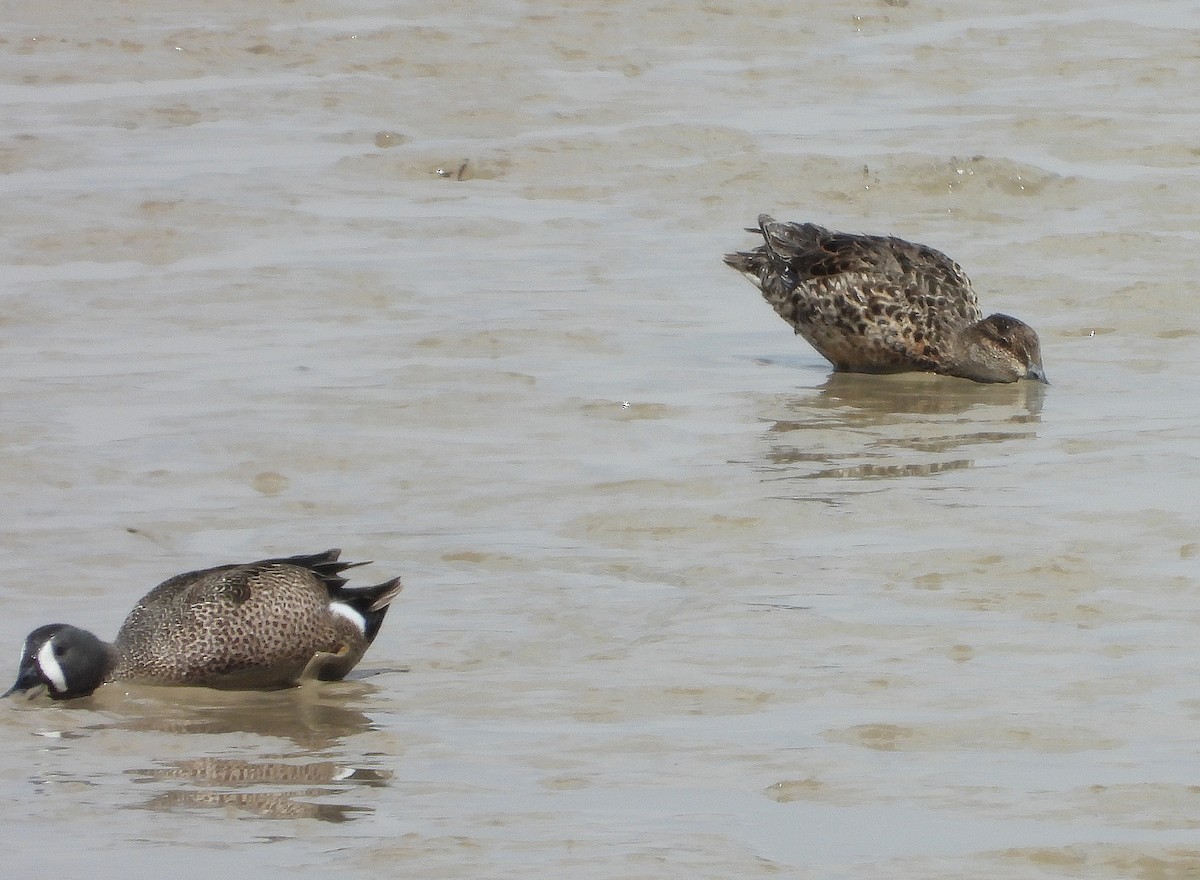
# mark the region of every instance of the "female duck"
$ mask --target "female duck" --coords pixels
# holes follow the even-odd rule
[[[779,315],[840,371],[875,373],[926,371],[984,382],[1012,382],[1025,378],[1046,382],[1038,336],[1027,324],[1006,315],[994,314],[983,320],[971,283],[959,265],[937,250],[897,238],[834,232],[816,225],[778,222],[766,214],[758,216],[758,229],[765,242],[755,250],[725,255],[725,263],[748,276]]]

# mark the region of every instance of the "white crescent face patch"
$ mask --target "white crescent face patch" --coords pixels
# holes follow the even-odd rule
[[[334,614],[350,621],[357,628],[360,633],[365,635],[366,625],[366,621],[363,615],[347,604],[339,602],[331,602],[329,605],[330,612]]]
[[[57,692],[66,692],[68,688],[64,673],[54,654],[54,637],[50,637],[40,648],[36,656],[36,663],[41,672],[50,682]]]

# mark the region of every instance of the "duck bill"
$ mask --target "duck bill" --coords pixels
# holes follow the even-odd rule
[[[17,693],[27,694],[31,697],[36,695],[48,687],[40,675],[35,663],[27,662],[20,667],[18,677],[14,685],[1,695],[0,698],[6,698]]]

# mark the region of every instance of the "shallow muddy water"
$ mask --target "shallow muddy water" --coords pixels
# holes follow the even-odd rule
[[[299,2],[8,6],[0,41],[0,187],[4,200],[0,342],[6,380],[0,482],[7,511],[0,642],[16,651],[34,625],[64,619],[111,638],[135,600],[164,577],[198,567],[341,546],[347,558],[376,560],[357,583],[403,575],[407,587],[352,681],[262,695],[112,686],[75,705],[0,704],[3,854],[13,876],[213,876],[688,878],[1184,878],[1200,874],[1200,671],[1198,318],[1200,12],[1193,3],[1009,3],[996,15],[964,2],[668,4],[423,3]],[[961,261],[986,309],[1017,315],[1039,330],[1051,384],[993,387],[925,376],[836,376],[719,257],[755,242],[743,229],[760,213],[924,241]]]

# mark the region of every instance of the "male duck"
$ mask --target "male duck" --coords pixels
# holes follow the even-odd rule
[[[1006,315],[994,314],[983,320],[971,283],[959,265],[937,250],[897,238],[833,232],[818,225],[778,222],[766,214],[758,216],[758,229],[765,242],[753,251],[727,254],[723,261],[748,276],[779,315],[840,371],[875,373],[926,371],[984,382],[1012,382],[1025,378],[1046,383],[1037,333],[1026,324]]]
[[[317,554],[270,559],[191,572],[172,577],[143,597],[132,610],[111,645],[82,629],[63,624],[48,624],[33,631],[25,640],[16,683],[5,694],[46,691],[57,700],[86,696],[107,681],[124,680],[163,685],[196,685],[227,689],[270,689],[290,686],[305,678],[340,680],[357,664],[377,634],[390,604],[402,588],[399,577],[366,589],[344,589],[343,570],[366,563],[339,562],[340,549]]]

